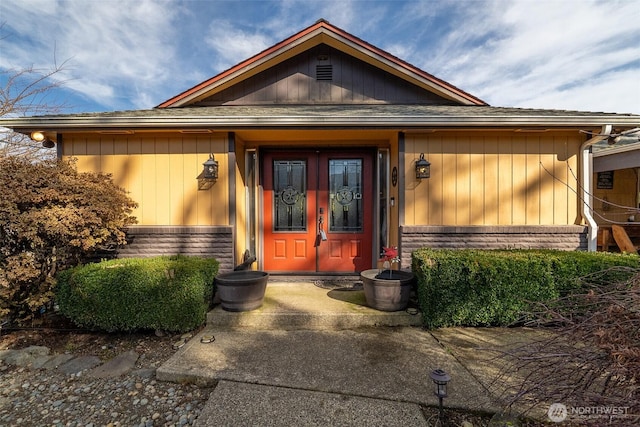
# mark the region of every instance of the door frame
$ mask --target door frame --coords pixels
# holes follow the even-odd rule
[[[257,174],[258,204],[258,221],[255,222],[258,228],[257,233],[259,241],[257,249],[258,267],[264,269],[265,263],[265,223],[263,214],[265,207],[264,183],[265,159],[267,154],[280,153],[293,154],[298,153],[302,154],[313,152],[319,155],[325,153],[338,156],[342,152],[352,154],[357,153],[369,158],[374,177],[373,181],[371,199],[371,208],[373,217],[371,221],[371,256],[372,264],[369,268],[374,268],[379,257],[380,233],[380,198],[375,196],[380,194],[380,176],[381,172],[388,176],[388,164],[381,164],[380,151],[387,153],[384,163],[388,163],[388,149],[382,149],[373,145],[366,146],[334,147],[326,146],[318,147],[298,146],[285,148],[270,146],[259,147],[257,151],[257,166],[259,170]],[[316,271],[299,271],[291,272],[297,275],[330,275],[335,274],[340,275],[349,274],[344,272],[318,272],[318,262],[316,249]],[[285,274],[289,272],[277,270],[272,272]],[[389,193],[387,188],[384,193]],[[388,182],[387,176],[384,182]]]

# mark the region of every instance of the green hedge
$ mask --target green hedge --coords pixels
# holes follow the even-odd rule
[[[57,300],[62,314],[66,316],[79,326],[110,331],[129,331],[145,329],[156,329],[181,332],[193,329],[203,324],[213,295],[213,280],[218,271],[219,264],[216,260],[196,257],[174,256],[166,257],[118,259],[80,266],[61,272],[58,276]]]
[[[423,315],[423,324],[429,328],[452,326],[505,326],[526,320],[526,314],[536,302],[552,301],[579,288],[582,277],[617,266],[640,268],[640,257],[633,255],[545,250],[445,250],[419,249],[412,254],[412,268],[417,280],[419,302]],[[611,270],[599,279],[614,281],[622,272]]]

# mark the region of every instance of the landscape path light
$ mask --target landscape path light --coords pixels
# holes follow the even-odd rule
[[[439,401],[439,405],[440,421],[444,422],[443,400],[447,395],[447,385],[451,378],[444,370],[438,368],[431,372],[430,376],[435,386],[434,394],[438,397]]]

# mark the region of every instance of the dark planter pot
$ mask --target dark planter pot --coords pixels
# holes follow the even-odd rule
[[[235,272],[224,273],[219,275],[215,278],[216,288],[221,301],[221,305],[224,310],[236,312],[253,310],[259,308],[263,302],[269,274],[262,271],[233,271]]]
[[[397,311],[406,309],[408,305],[414,281],[414,275],[410,272],[393,270],[390,275],[390,270],[385,270],[371,269],[360,272],[360,276],[362,280],[367,304],[371,307],[383,311]]]

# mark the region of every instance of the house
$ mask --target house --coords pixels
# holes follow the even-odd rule
[[[615,144],[609,144],[610,140],[598,143],[593,148],[593,179],[595,183],[592,202],[594,218],[598,225],[598,248],[607,251],[620,250],[614,238],[612,231],[612,225],[619,225],[623,227],[636,247],[640,244],[640,133],[634,131],[632,135],[623,139]]]
[[[135,213],[140,223],[128,230],[130,243],[117,254],[121,257],[179,253],[215,256],[228,271],[248,253],[257,257],[257,268],[277,273],[348,273],[376,267],[381,247],[399,246],[402,268],[409,268],[411,250],[425,246],[439,248],[557,248],[569,250],[595,250],[597,226],[589,206],[592,182],[590,147],[615,132],[627,131],[640,125],[639,115],[492,107],[480,99],[388,53],[321,19],[302,31],[149,110],[78,114],[6,119],[1,124],[26,135],[36,131],[55,144],[59,157],[76,157],[79,170],[108,172],[140,205]]]

